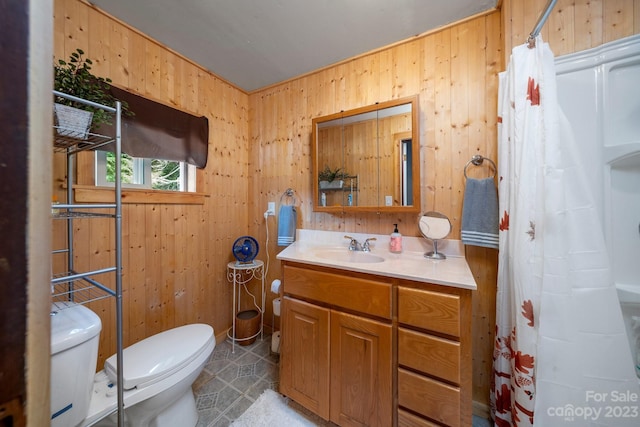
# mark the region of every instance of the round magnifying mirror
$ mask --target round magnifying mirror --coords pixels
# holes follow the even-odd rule
[[[447,216],[439,212],[431,211],[420,215],[418,221],[418,227],[423,236],[433,242],[434,250],[430,252],[425,253],[424,256],[431,259],[446,259],[445,255],[437,251],[438,241],[447,237],[451,231],[451,224]]]

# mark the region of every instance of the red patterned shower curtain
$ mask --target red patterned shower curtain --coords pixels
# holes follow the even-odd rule
[[[514,48],[507,70],[500,75],[499,112],[499,254],[494,371],[491,396],[492,412],[496,426],[637,426],[640,418],[640,391],[611,274],[605,242],[592,191],[586,178],[590,165],[581,164],[571,128],[558,104],[554,56],[539,35],[533,49],[524,45]]]
[[[541,248],[536,239],[536,225],[541,223],[537,186],[544,149],[543,144],[538,142],[544,139],[543,113],[541,107],[541,83],[544,78],[541,65],[542,45],[540,40],[532,50],[525,45],[514,49],[507,71],[500,75],[499,114],[499,145],[500,251],[499,255],[496,334],[494,354],[494,375],[491,400],[496,426],[533,425],[535,398],[535,373],[538,327],[537,323],[542,282],[541,265]]]

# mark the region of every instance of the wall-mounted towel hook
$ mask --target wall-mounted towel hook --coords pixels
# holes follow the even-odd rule
[[[293,189],[289,188],[281,195],[280,201],[280,205],[284,204],[283,203],[283,198],[288,205],[292,205],[295,206],[296,204],[295,192]],[[288,203],[291,202],[293,203]]]
[[[483,161],[486,160],[488,161],[493,169],[493,174],[490,178],[494,178],[496,174],[497,170],[497,168],[494,162],[490,159],[481,155],[474,155],[466,164],[464,168],[464,175],[465,179],[468,178],[467,173],[467,168],[472,164],[476,166],[478,166],[482,165]]]

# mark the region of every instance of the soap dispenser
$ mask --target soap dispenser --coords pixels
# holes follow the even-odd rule
[[[402,251],[402,236],[399,232],[398,229],[397,224],[394,224],[394,228],[393,232],[390,236],[390,252],[395,253],[401,253]]]

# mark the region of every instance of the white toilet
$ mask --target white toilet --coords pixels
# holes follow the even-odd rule
[[[616,287],[621,306],[624,323],[628,338],[636,373],[640,381],[640,291],[640,287],[622,284],[618,284]]]
[[[123,350],[123,374],[125,421],[128,426],[147,427],[195,426],[199,419],[191,386],[204,367],[215,346],[214,328],[204,324],[192,324],[168,330],[145,339]],[[51,328],[51,426],[69,427],[74,426],[117,426],[116,355],[112,356],[105,361],[105,369],[95,374],[101,321],[99,317],[87,307],[71,303],[65,303],[63,308],[56,302],[52,308]]]

